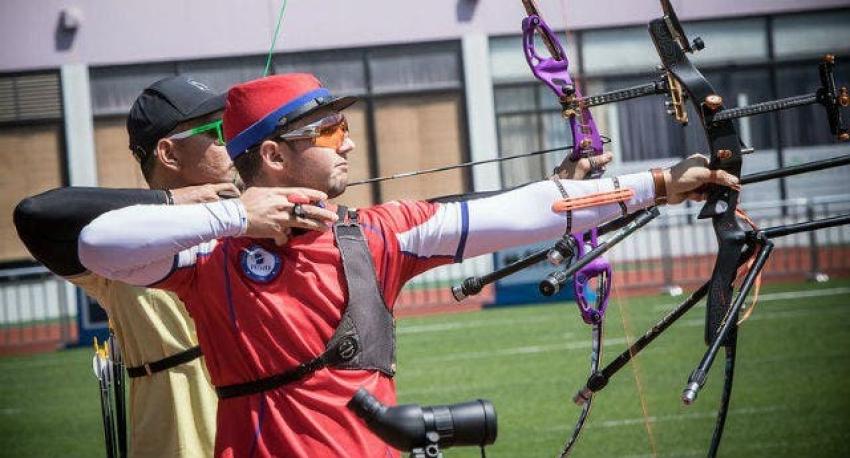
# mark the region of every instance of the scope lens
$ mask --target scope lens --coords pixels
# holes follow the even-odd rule
[[[470,445],[481,446],[489,445],[495,442],[497,434],[497,422],[495,409],[491,402],[484,400],[479,400],[446,406],[423,407],[423,412],[426,423],[426,430],[439,432],[440,442],[443,447]]]

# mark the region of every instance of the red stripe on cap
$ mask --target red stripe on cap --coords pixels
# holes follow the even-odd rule
[[[225,140],[229,141],[249,127],[275,110],[289,102],[311,91],[321,88],[321,83],[314,75],[306,73],[293,73],[271,76],[236,85],[228,91],[223,120]]]

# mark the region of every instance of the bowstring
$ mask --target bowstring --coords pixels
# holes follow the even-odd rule
[[[612,297],[615,301],[624,331],[625,344],[630,350],[630,363],[635,380],[636,387],[638,392],[646,432],[653,458],[658,456],[657,444],[654,435],[649,413],[649,409],[644,390],[642,380],[640,364],[636,354],[632,350],[633,337],[632,327],[627,316],[627,311],[622,300],[617,283],[612,281],[611,287],[613,292]]]
[[[283,0],[279,13],[275,29],[273,34],[272,41],[270,46],[264,71],[262,75],[264,77],[268,76],[270,72],[271,68],[272,60],[275,47],[286,8],[287,6],[288,0]]]

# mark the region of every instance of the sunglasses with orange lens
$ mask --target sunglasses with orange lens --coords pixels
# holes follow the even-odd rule
[[[312,144],[315,146],[338,149],[342,146],[349,131],[347,120],[344,115],[340,113],[323,118],[316,122],[292,131],[282,134],[278,138],[285,141],[302,140],[312,140]]]

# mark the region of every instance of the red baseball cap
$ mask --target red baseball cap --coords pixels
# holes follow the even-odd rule
[[[314,75],[305,73],[292,73],[266,77],[233,86],[228,92],[223,117],[224,134],[229,155],[234,159],[269,137],[284,126],[320,108],[329,108],[334,111],[341,111],[356,102],[358,98],[350,96],[334,97],[328,89],[324,88]]]

